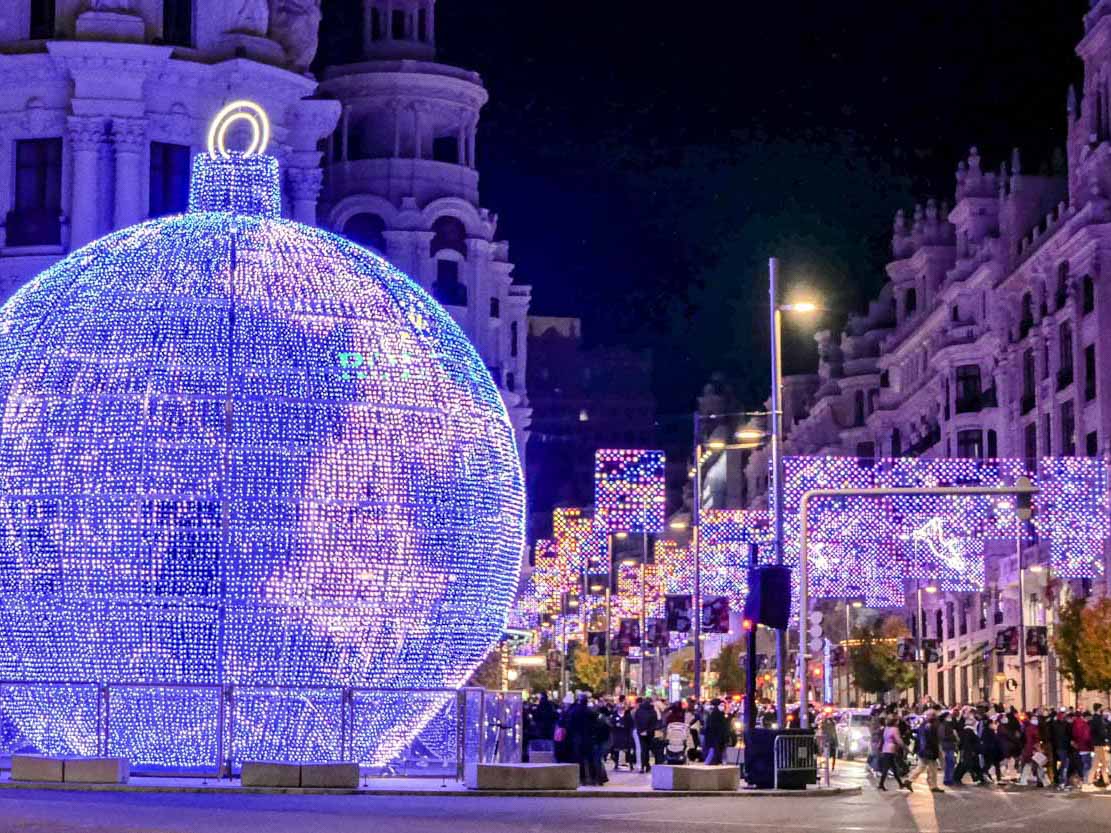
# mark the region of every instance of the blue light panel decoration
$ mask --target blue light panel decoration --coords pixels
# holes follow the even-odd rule
[[[598,449],[595,454],[595,508],[608,532],[653,533],[664,529],[666,503],[665,484],[666,459],[663,451],[632,449]]]
[[[328,232],[281,219],[278,164],[272,157],[221,151],[196,156],[189,213],[137,224],[91,243],[28,282],[0,311],[0,679],[197,686],[193,695],[169,687],[116,698],[128,721],[113,727],[108,750],[150,765],[192,766],[212,762],[213,730],[208,715],[189,720],[199,701],[218,702],[203,686],[238,687],[244,694],[234,732],[238,748],[260,759],[289,760],[310,753],[335,758],[335,726],[315,712],[307,687],[457,688],[501,635],[516,586],[524,543],[525,496],[512,425],[484,362],[452,319],[423,289],[378,256]],[[86,686],[38,686],[0,688],[0,709],[31,743],[46,752],[89,754]],[[388,763],[441,708],[449,694],[371,698],[381,705],[355,740],[367,765]]]

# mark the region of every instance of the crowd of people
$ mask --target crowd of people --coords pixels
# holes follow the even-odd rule
[[[887,791],[889,779],[908,791],[923,774],[930,790],[938,792],[971,784],[1013,783],[1066,790],[1111,789],[1109,750],[1111,743],[1111,714],[1098,703],[1090,710],[1062,707],[1058,709],[1036,708],[1027,713],[995,704],[946,708],[933,703],[914,707],[903,704],[873,706],[867,716],[870,746],[867,764],[879,790]],[[654,764],[702,761],[707,764],[740,763],[744,757],[729,754],[743,738],[741,703],[735,700],[682,700],[674,702],[637,696],[594,697],[582,692],[557,704],[544,693],[526,702],[524,717],[526,760],[530,750],[547,749],[557,762],[578,763],[583,785],[603,785],[609,780],[607,768],[649,772]],[[810,711],[810,722],[833,771],[839,754],[839,711],[828,708]],[[758,710],[759,725],[774,726],[774,711],[765,706]],[[798,725],[798,710],[788,714],[787,726]]]
[[[1111,718],[1098,703],[1090,711],[1064,707],[1056,709],[1037,708],[1027,713],[995,704],[949,708],[931,705],[915,709],[899,706],[873,707],[870,719],[870,754],[867,762],[880,790],[886,790],[889,776],[903,789],[912,790],[912,784],[924,773],[930,790],[937,792],[965,786],[967,777],[972,784],[1015,783],[1026,786],[1053,787],[1061,790],[1111,788],[1108,745],[1111,741]],[[821,720],[819,736],[828,754],[835,758],[838,749],[834,715]]]
[[[581,692],[558,706],[543,693],[526,704],[524,716],[524,734],[526,753],[544,746],[533,741],[550,742],[555,761],[579,764],[581,784],[602,785],[608,781],[607,763],[616,770],[624,766],[632,771],[649,772],[653,764],[699,761],[709,764],[725,763],[727,749],[736,746],[740,706],[735,701],[715,699],[699,703],[694,699],[669,703],[663,700],[632,696],[596,697]]]

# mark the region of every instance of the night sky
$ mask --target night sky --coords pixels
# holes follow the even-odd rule
[[[1082,77],[1075,53],[1087,0],[936,0],[929,2],[666,3],[623,0],[568,3],[551,0],[438,0],[437,21],[441,60],[481,71],[492,98],[480,124],[479,157],[484,204],[499,213],[519,281],[533,285],[533,314],[581,315],[589,342],[651,346],[656,357],[656,390],[662,414],[690,413],[695,393],[714,370],[725,372],[753,407],[767,395],[766,260],[773,253],[783,258],[785,283],[813,285],[832,309],[820,326],[836,326],[881,286],[895,210],[934,195],[951,201],[955,166],[976,143],[988,168],[996,168],[1018,146],[1028,173],[1048,166],[1054,149],[1064,145],[1066,86]],[[808,370],[816,359],[810,329],[788,332],[789,370]]]

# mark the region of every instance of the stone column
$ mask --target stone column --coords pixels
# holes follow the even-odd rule
[[[469,167],[475,168],[477,164],[476,155],[476,145],[477,119],[472,119],[469,125],[468,132],[468,145],[467,154]]]
[[[114,119],[112,126],[112,137],[115,153],[115,198],[113,225],[117,229],[132,225],[144,219],[150,206],[143,200],[142,185],[147,178],[142,175],[143,150],[146,144],[146,123],[137,119]]]
[[[69,117],[67,121],[67,132],[72,152],[71,227],[71,242],[74,249],[89,242],[97,236],[97,218],[98,202],[102,197],[102,185],[97,174],[99,149],[105,140],[104,122],[100,119],[88,117]]]
[[[317,201],[322,188],[323,174],[319,168],[289,168],[287,172],[287,180],[292,198],[292,218],[297,221],[309,225],[317,225]]]

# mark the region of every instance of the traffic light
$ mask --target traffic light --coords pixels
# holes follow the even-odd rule
[[[747,632],[753,631],[754,626],[754,622],[750,619],[746,618],[742,620],[741,626],[743,631]]]
[[[815,610],[808,613],[808,648],[810,653],[818,653],[822,651],[824,646],[823,617],[823,612]]]
[[[1014,486],[1019,489],[1032,490],[1016,494],[1016,514],[1019,519],[1023,521],[1029,521],[1033,515],[1033,488],[1032,483],[1028,477],[1020,477],[1015,480]]]
[[[811,674],[814,679],[820,679],[822,675],[822,669],[820,665],[812,668]]]

